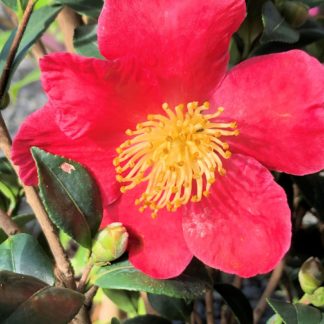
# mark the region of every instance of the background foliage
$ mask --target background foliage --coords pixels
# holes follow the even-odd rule
[[[265,323],[324,323],[324,289],[323,285],[324,273],[322,266],[324,236],[324,172],[300,177],[283,174],[275,174],[276,180],[286,191],[291,209],[293,226],[293,240],[291,249],[283,262],[270,274],[246,280],[206,268],[195,259],[181,276],[167,280],[155,280],[136,270],[128,261],[126,254],[107,264],[94,264],[91,255],[92,244],[98,231],[102,209],[97,186],[85,169],[79,164],[34,148],[33,155],[38,167],[40,196],[51,220],[55,224],[61,241],[73,266],[78,289],[63,287],[55,275],[54,261],[48,246],[31,210],[26,207],[25,194],[9,162],[2,156],[0,162],[0,211],[11,219],[19,228],[19,233],[0,231],[0,323],[67,323],[72,320],[80,321],[76,316],[80,309],[89,313],[94,323],[118,323],[122,321],[129,324],[146,323],[169,323],[173,320],[195,323],[211,323],[215,320],[225,323]],[[85,56],[101,58],[98,48],[96,34],[98,16],[103,4],[103,0],[38,0],[26,28],[11,67],[8,81],[5,86],[5,95],[1,98],[0,109],[14,109],[9,100],[14,104],[22,89],[40,78],[37,63],[29,74],[18,80],[14,79],[15,73],[27,55],[35,57],[35,62],[47,52],[68,49]],[[306,51],[322,62],[324,61],[324,0],[319,0],[247,0],[248,14],[242,26],[232,39],[230,65],[234,66],[250,57],[298,48]],[[0,73],[4,70],[13,40],[27,4],[27,0],[1,0],[0,23]],[[74,168],[73,176],[68,176],[56,166],[66,163]]]

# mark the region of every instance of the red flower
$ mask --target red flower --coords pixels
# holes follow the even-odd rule
[[[99,22],[98,39],[101,52],[107,61],[63,53],[48,55],[41,61],[42,81],[49,100],[45,107],[30,116],[21,127],[13,145],[13,161],[20,166],[21,177],[26,184],[34,185],[38,182],[35,167],[29,151],[30,146],[38,146],[50,152],[74,159],[84,164],[93,172],[101,187],[105,210],[103,225],[115,220],[123,222],[130,231],[130,260],[138,268],[155,278],[168,278],[180,274],[194,255],[210,266],[245,277],[267,272],[275,266],[289,248],[291,234],[290,213],[284,191],[276,184],[267,168],[299,175],[319,171],[324,165],[324,70],[320,63],[302,51],[295,51],[252,58],[238,65],[226,74],[230,38],[245,16],[245,0],[208,0],[203,2],[196,0],[126,1],[106,0]]]

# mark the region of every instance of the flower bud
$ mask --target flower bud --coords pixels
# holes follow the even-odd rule
[[[10,97],[8,92],[6,92],[3,96],[0,101],[0,110],[4,110],[10,103]]]
[[[302,266],[298,274],[299,281],[302,289],[305,293],[310,294],[311,294],[319,287],[320,287],[323,282],[324,278],[324,269],[320,262],[317,258],[311,257],[305,261]]]
[[[95,263],[108,263],[120,257],[125,251],[127,247],[128,239],[128,234],[125,227],[121,223],[112,223],[98,233],[94,241],[92,248],[92,256]]]
[[[300,2],[291,1],[287,1],[282,4],[281,8],[281,12],[287,21],[291,26],[296,28],[299,27],[305,23],[309,16],[308,10],[309,8],[304,3]]]

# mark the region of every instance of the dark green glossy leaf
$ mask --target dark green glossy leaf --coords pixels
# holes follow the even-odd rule
[[[97,37],[97,25],[85,25],[77,28],[74,33],[74,46],[77,52],[81,55],[98,58],[103,58],[103,57],[100,53],[98,48]]]
[[[324,199],[323,201],[324,193],[324,172],[317,173],[303,176],[293,176],[293,178],[296,183],[309,204],[317,210],[322,220],[324,220]]]
[[[267,301],[276,314],[278,314],[286,324],[319,324],[322,320],[322,315],[320,311],[314,307],[302,304],[290,304],[285,302],[279,301],[272,299]]]
[[[59,156],[50,154],[33,146],[32,153],[37,165],[41,198],[50,217],[57,226],[86,248],[90,248],[92,237],[98,229],[101,221],[102,213],[102,208],[99,190],[95,182],[88,172],[83,166],[76,162]]]
[[[103,293],[104,292],[106,296],[108,296],[110,300],[114,302],[118,307],[120,309],[132,316],[137,315],[138,309],[139,292],[135,291],[122,290],[112,289],[103,289]]]
[[[13,313],[16,308],[30,297],[39,290],[47,286],[45,283],[33,277],[14,273],[7,271],[0,271],[0,322],[3,323],[3,320]]]
[[[112,324],[120,324],[120,322],[117,318],[113,317],[115,318],[112,318],[111,323]]]
[[[257,48],[253,51],[253,55],[262,55],[266,54],[286,51],[299,48],[303,48],[308,45],[313,43],[324,39],[324,28],[317,22],[312,20],[308,20],[303,24],[301,28],[297,29],[300,35],[300,38],[298,42],[291,44],[279,42],[263,44]]]
[[[14,11],[17,11],[18,9],[17,4],[17,0],[1,0],[3,3]]]
[[[101,10],[103,5],[103,0],[90,0],[92,1],[86,0],[56,0],[56,2],[61,4],[66,5],[79,12],[88,16],[93,17],[95,18],[99,16]]]
[[[8,238],[7,240],[0,245],[0,270],[6,270],[35,277],[51,285],[54,283],[53,267],[51,262],[38,243],[31,235],[22,233]]]
[[[212,284],[210,279],[204,267],[199,262],[194,262],[187,268],[183,274],[178,277],[166,280],[160,280],[154,279],[146,275],[135,268],[127,261],[120,261],[110,266],[102,267],[98,269],[94,279],[96,284],[101,288],[122,289],[140,291],[144,291],[156,294],[166,295],[172,297],[192,299],[202,295]]]
[[[148,294],[148,299],[152,307],[162,316],[168,319],[172,320],[176,320],[187,321],[193,309],[193,302],[184,300],[185,299],[174,298],[162,295]]]
[[[53,21],[61,9],[61,6],[47,6],[34,11],[31,16],[22,39],[19,46],[18,50],[13,63],[11,76],[11,78],[15,70],[30,48],[49,26]],[[0,72],[2,72],[4,64],[14,37],[16,30],[14,30],[6,43],[3,48],[0,54]],[[6,90],[7,90],[9,86],[9,81],[7,85]]]
[[[215,284],[214,287],[217,292],[221,295],[233,312],[239,323],[244,324],[249,324],[253,323],[253,312],[251,306],[249,302],[245,296],[240,290],[233,286],[228,284]]]
[[[324,0],[299,0],[306,4],[310,7],[314,7],[318,6],[322,4],[324,4]]]
[[[72,320],[78,312],[83,304],[84,300],[84,296],[77,292],[66,288],[46,287],[37,292],[15,310],[6,320],[3,324],[38,324],[42,323],[51,324],[65,324]]]
[[[142,316],[139,316],[125,321],[124,324],[158,324],[170,324],[172,323],[168,320],[164,318],[153,315],[146,315]]]
[[[259,42],[263,44],[273,42],[296,43],[299,39],[300,36],[297,30],[293,29],[289,25],[281,15],[273,3],[269,0],[264,4],[262,12],[262,17],[264,26],[264,30],[261,38]]]
[[[237,32],[243,42],[244,48],[244,57],[246,57],[252,46],[255,41],[259,38],[263,31],[262,16],[262,9],[263,5],[267,0],[251,0],[247,2],[247,16]]]

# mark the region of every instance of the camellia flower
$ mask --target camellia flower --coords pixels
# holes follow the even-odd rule
[[[106,0],[99,22],[98,37],[100,51],[107,61],[65,53],[58,53],[46,56],[41,62],[42,82],[49,99],[45,107],[28,117],[20,129],[13,146],[13,160],[20,168],[21,179],[28,185],[37,185],[37,174],[29,149],[33,146],[76,160],[88,167],[99,183],[105,208],[103,226],[113,221],[123,222],[130,234],[129,257],[135,267],[156,278],[167,278],[179,275],[195,256],[209,266],[245,277],[267,272],[277,264],[289,247],[291,235],[290,213],[284,191],[274,181],[269,169],[300,175],[319,171],[324,165],[324,70],[319,62],[302,51],[294,51],[251,58],[226,72],[229,57],[228,48],[231,37],[246,15],[244,0],[208,0],[203,2],[196,0],[134,0],[130,1]]]

